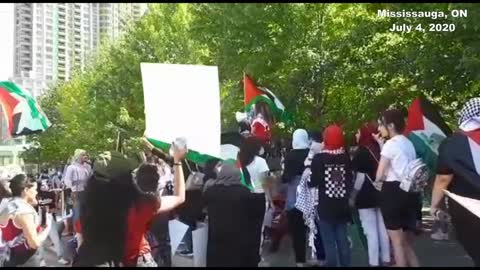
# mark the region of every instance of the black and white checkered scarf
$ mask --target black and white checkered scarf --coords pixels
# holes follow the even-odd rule
[[[468,101],[467,102],[459,113],[459,117],[458,124],[460,126],[468,121],[472,119],[480,119],[480,98],[473,98]]]

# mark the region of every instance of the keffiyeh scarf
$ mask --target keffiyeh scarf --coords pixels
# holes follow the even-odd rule
[[[480,98],[472,98],[467,102],[459,113],[459,118],[458,123],[461,130],[467,131],[474,130],[480,128]]]
[[[316,188],[308,188],[308,182],[310,181],[311,171],[308,166],[304,171],[301,178],[300,183],[297,188],[297,196],[296,200],[295,207],[302,212],[305,224],[309,229],[308,243],[312,250],[313,255],[315,252],[315,246],[314,241],[316,233],[317,233],[315,221],[317,215],[316,210],[316,206],[318,203],[318,192]]]

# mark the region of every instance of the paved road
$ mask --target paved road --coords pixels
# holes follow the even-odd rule
[[[432,220],[428,215],[428,209],[425,209],[423,224],[425,232],[419,237],[415,244],[415,250],[419,259],[421,266],[430,267],[438,266],[439,267],[464,267],[473,266],[471,259],[466,255],[464,251],[454,239],[454,233],[450,233],[450,241],[435,241],[430,238]],[[294,256],[289,238],[284,238],[278,252],[273,254],[264,253],[264,257],[270,266],[275,267],[286,267],[295,266]],[[368,266],[367,254],[359,244],[355,243],[352,252],[352,266]],[[173,260],[174,266],[185,267],[192,266],[194,261],[190,258],[175,256]]]
[[[471,260],[465,253],[455,240],[453,232],[450,235],[450,241],[434,241],[430,239],[430,231],[432,220],[425,214],[423,223],[426,232],[420,236],[416,242],[415,249],[419,258],[421,266],[433,267],[434,266],[444,267],[467,266],[474,266]],[[294,257],[290,240],[288,237],[283,240],[279,251],[273,254],[263,254],[269,266],[281,266],[279,267],[295,266]],[[354,244],[352,255],[352,266],[368,266],[367,257],[366,253],[359,244]],[[176,255],[172,261],[173,265],[179,267],[184,267],[193,266],[193,258],[183,257]],[[46,261],[48,266],[62,266],[57,263],[56,256],[52,249],[47,249]]]

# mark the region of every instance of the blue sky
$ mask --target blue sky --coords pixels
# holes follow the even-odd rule
[[[14,3],[0,3],[0,36],[2,37],[2,41],[0,43],[0,81],[8,80],[9,77],[13,76],[13,72],[14,40]]]

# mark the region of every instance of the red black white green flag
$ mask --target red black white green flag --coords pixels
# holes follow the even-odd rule
[[[15,137],[16,136],[26,135],[34,133],[43,132],[52,125],[35,100],[28,92],[24,91],[12,82],[4,81],[0,83],[0,103],[3,115],[6,119],[8,130],[10,135]]]
[[[408,110],[408,119],[404,133],[410,140],[413,143],[418,156],[423,160],[432,172],[435,171],[438,154],[438,148],[444,139],[451,135],[452,131],[447,125],[434,105],[425,98],[418,97],[413,101]]]
[[[470,183],[472,187],[475,187],[477,192],[480,192],[480,129],[467,132],[463,131],[457,132],[442,145],[442,160],[455,175]]]
[[[265,102],[278,120],[283,121],[288,120],[285,110],[285,106],[283,104],[275,94],[267,88],[258,86],[255,83],[248,75],[244,75],[244,97],[245,109],[248,113],[257,102]]]

